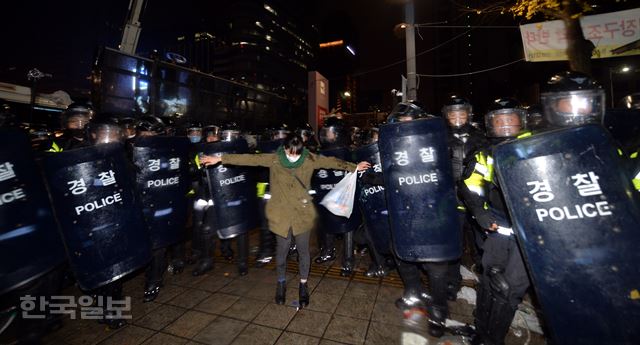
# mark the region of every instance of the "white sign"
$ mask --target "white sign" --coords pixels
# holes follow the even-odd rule
[[[619,54],[613,54],[612,50],[640,39],[640,8],[628,10],[582,17],[580,21],[585,38],[590,40],[596,46],[592,58],[600,58],[615,57],[640,54],[640,49],[632,50]],[[522,40],[526,60],[534,62],[568,60],[566,53],[567,43],[565,26],[563,20],[555,20],[546,22],[526,24],[520,26]]]

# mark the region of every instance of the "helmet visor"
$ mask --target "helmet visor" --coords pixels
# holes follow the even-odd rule
[[[485,117],[485,123],[487,134],[487,136],[500,138],[503,137],[516,137],[525,127],[526,112],[522,109],[513,108],[511,109],[501,109],[489,112]]]
[[[599,89],[597,90],[586,90],[562,92],[546,93],[541,95],[541,99],[545,110],[545,116],[548,122],[553,125],[562,127],[580,125],[590,123],[601,123],[605,109],[605,95],[603,90]]]

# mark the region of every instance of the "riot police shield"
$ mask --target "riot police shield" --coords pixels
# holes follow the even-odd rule
[[[46,157],[44,164],[46,176],[55,212],[58,219],[72,269],[81,288],[85,290],[91,290],[111,282],[145,265],[150,260],[150,244],[148,232],[143,219],[140,204],[136,197],[132,167],[121,144],[115,143],[100,145],[67,151]]]
[[[191,186],[188,163],[189,157],[190,141],[185,137],[153,137],[137,137],[133,142],[132,157],[137,169],[136,179],[137,191],[143,206],[143,213],[149,232],[153,249],[162,248],[181,241],[184,236],[184,228],[187,220],[188,206],[187,194]]]
[[[65,260],[64,248],[57,228],[44,184],[34,160],[29,139],[23,131],[8,129],[0,129],[0,291],[0,295],[19,287],[48,272]]]
[[[311,181],[311,186],[314,192],[314,202],[318,211],[321,229],[327,233],[332,234],[341,234],[356,230],[360,226],[362,217],[359,208],[355,207],[350,217],[348,218],[334,215],[323,206],[319,204],[332,188],[345,177],[347,172],[341,170],[325,169],[320,169],[314,171]],[[351,156],[351,152],[345,147],[321,151],[320,154],[325,156],[338,158],[347,161],[352,161]]]
[[[215,228],[219,237],[223,239],[229,239],[246,233],[258,225],[257,214],[256,185],[247,167],[217,164],[206,168],[207,178],[214,206],[209,208],[209,212],[213,211]],[[247,142],[243,139],[238,139],[233,141],[209,143],[202,146],[202,152],[207,155],[219,155],[225,153],[241,154],[249,152]]]
[[[384,187],[381,185],[375,185],[365,184],[359,177],[356,195],[360,205],[366,226],[374,245],[379,253],[386,254],[390,253],[391,243],[391,235]],[[377,143],[373,143],[360,148],[355,151],[356,161],[365,161],[370,162],[372,166],[366,171],[358,173],[361,178],[364,174],[382,174],[382,169],[379,151]]]
[[[598,125],[587,125],[552,131],[497,146],[494,151],[495,168],[513,224],[513,229],[520,245],[553,342],[559,344],[632,344],[640,340],[640,308],[638,286],[638,268],[640,256],[637,246],[640,241],[640,200],[623,168],[623,162],[605,129]]]
[[[398,257],[403,260],[415,262],[444,261],[456,259],[461,256],[461,238],[451,165],[447,145],[447,130],[443,118],[431,118],[397,123],[381,126],[380,138],[378,143],[383,169],[385,191],[386,195],[394,248]]]

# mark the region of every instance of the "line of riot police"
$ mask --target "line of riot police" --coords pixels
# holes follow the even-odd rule
[[[484,120],[485,134],[472,124],[473,109],[467,99],[453,94],[442,108],[442,117],[429,115],[419,102],[399,103],[384,124],[375,124],[363,131],[348,129],[338,117],[328,117],[319,131],[319,144],[309,126],[297,130],[311,151],[353,162],[368,161],[373,166],[358,177],[357,206],[349,219],[336,216],[317,204],[320,216],[317,231],[320,254],[313,260],[319,264],[336,260],[335,238],[343,239],[342,276],[354,273],[354,247],[367,246],[373,262],[364,275],[380,278],[396,267],[406,287],[396,304],[400,309],[425,308],[429,317],[429,334],[438,337],[447,332],[448,301],[455,300],[461,283],[460,264],[464,241],[481,276],[478,288],[474,344],[503,344],[515,312],[531,281],[543,311],[549,340],[562,344],[578,338],[580,343],[630,343],[639,336],[632,322],[639,319],[637,286],[632,281],[639,254],[630,246],[638,239],[640,172],[637,146],[632,139],[621,148],[602,125],[605,105],[603,89],[591,78],[571,71],[553,76],[545,86],[540,107],[525,108],[514,98],[500,98],[492,102]],[[44,244],[37,257],[2,250],[5,266],[0,293],[14,298],[6,310],[16,309],[16,297],[33,289],[40,294],[54,294],[39,282],[61,281],[65,253],[80,288],[97,296],[121,298],[121,278],[139,268],[146,267],[145,301],[151,301],[160,293],[164,270],[179,274],[188,262],[195,263],[194,277],[213,269],[214,241],[219,238],[223,255],[231,259],[230,240],[236,239],[239,275],[248,273],[248,231],[260,227],[260,245],[256,265],[264,265],[273,259],[276,244],[263,211],[269,201],[268,174],[258,169],[219,165],[206,167],[199,163],[200,156],[226,153],[275,152],[290,129],[283,125],[273,129],[253,147],[243,139],[239,128],[232,122],[221,127],[190,123],[181,127],[184,136],[174,137],[175,128],[155,117],[135,119],[94,116],[89,108],[74,104],[66,113],[64,135],[52,138],[32,127],[32,145],[39,150],[53,207],[49,206],[24,134],[5,129],[0,174],[3,248]],[[345,171],[323,169],[315,171],[310,192],[316,204],[344,177]],[[606,209],[591,218],[556,214],[566,209],[585,210],[605,202]],[[104,320],[116,329],[124,320],[106,314]],[[192,256],[185,258],[184,239],[192,237]],[[422,285],[421,269],[429,276],[429,290]],[[191,236],[183,231],[191,212]],[[53,236],[55,218],[62,236]],[[247,214],[260,214],[258,222]],[[19,189],[26,184],[34,190]]]

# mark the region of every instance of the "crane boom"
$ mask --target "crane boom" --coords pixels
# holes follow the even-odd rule
[[[121,51],[131,54],[135,54],[141,29],[140,17],[143,7],[145,0],[130,0],[129,7],[128,18],[124,28],[121,43],[119,47]]]

